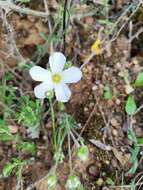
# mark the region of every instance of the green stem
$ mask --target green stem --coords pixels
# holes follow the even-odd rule
[[[70,171],[70,175],[72,172],[72,163],[71,150],[70,137],[70,133],[68,131],[68,147],[69,159]]]
[[[70,173],[71,175],[72,171],[72,161],[71,148],[70,135],[71,132],[69,124],[67,117],[66,118],[66,124],[68,139],[68,149],[69,159]]]
[[[53,105],[52,100],[50,97],[49,100],[51,111],[52,122],[53,134],[53,142],[55,152],[57,149],[56,134],[56,130],[55,119],[55,115]]]

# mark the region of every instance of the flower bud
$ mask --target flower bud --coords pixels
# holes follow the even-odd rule
[[[84,145],[80,147],[79,147],[77,151],[77,155],[80,160],[85,161],[87,160],[89,154],[88,147]]]
[[[63,112],[65,108],[65,107],[63,102],[59,102],[58,105],[60,111]]]
[[[48,90],[46,94],[48,99],[52,99],[54,96],[54,94],[52,90],[49,90],[49,92]]]
[[[54,155],[54,159],[56,162],[63,163],[64,157],[65,157],[62,151],[58,150],[60,151],[57,151]]]
[[[57,182],[57,178],[56,175],[52,174],[48,176],[47,181],[48,188],[51,188],[55,186]]]
[[[81,183],[78,177],[74,175],[70,175],[67,180],[66,184],[66,188],[69,190],[75,189],[81,186]]]

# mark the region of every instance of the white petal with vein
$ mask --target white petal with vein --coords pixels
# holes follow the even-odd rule
[[[64,83],[74,83],[78,82],[81,78],[82,77],[82,73],[80,69],[76,67],[73,66],[71,67],[70,68],[63,71],[62,74],[62,79]]]
[[[49,83],[45,82],[42,83],[38,85],[34,88],[34,93],[37,98],[44,99],[46,96],[46,94],[48,91],[53,89],[53,85]]]
[[[60,52],[56,52],[54,53],[49,57],[49,61],[50,67],[52,71],[52,72],[56,73],[60,73],[63,69],[66,62],[66,57]]]
[[[56,99],[61,102],[68,102],[68,100],[69,100],[71,96],[71,92],[69,88],[66,84],[61,83],[61,84],[56,85],[55,87],[55,91]]]
[[[47,81],[51,79],[51,75],[50,71],[47,70],[39,66],[35,66],[31,68],[29,72],[33,80],[38,81]]]

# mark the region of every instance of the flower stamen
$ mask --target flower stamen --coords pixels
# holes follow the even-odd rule
[[[58,74],[54,74],[53,73],[52,78],[53,83],[57,83],[56,84],[60,82],[61,80],[61,76]]]

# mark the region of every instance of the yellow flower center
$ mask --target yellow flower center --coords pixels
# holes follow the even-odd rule
[[[53,73],[52,78],[53,83],[59,83],[61,80],[61,76],[58,74],[54,74]]]

